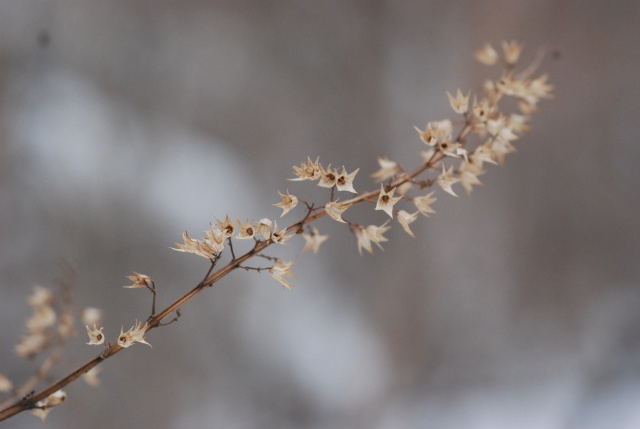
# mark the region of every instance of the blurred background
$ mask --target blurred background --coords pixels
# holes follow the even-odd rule
[[[540,46],[556,52],[542,64],[556,88],[554,101],[543,101],[528,133],[502,167],[490,167],[471,197],[454,198],[437,191],[436,214],[413,223],[414,240],[393,223],[384,251],[358,256],[355,238],[344,226],[323,218],[317,228],[331,236],[318,253],[299,257],[294,268],[296,290],[286,291],[266,273],[235,272],[183,308],[180,321],[146,336],[153,348],[138,344],[103,364],[98,389],[79,381],[67,387],[68,402],[48,415],[48,428],[513,428],[636,428],[640,426],[640,202],[639,41],[640,4],[636,1],[390,1],[145,1],[1,0],[0,15],[0,371],[19,384],[33,373],[34,363],[21,360],[12,353],[31,311],[26,301],[35,284],[52,285],[63,259],[75,268],[74,305],[101,307],[107,340],[149,314],[151,299],[147,291],[123,289],[132,270],[152,276],[159,290],[158,305],[167,304],[198,283],[208,268],[206,260],[169,249],[186,228],[197,238],[217,217],[278,218],[278,190],[311,199],[320,195],[309,182],[288,182],[292,166],[309,157],[360,171],[354,184],[359,191],[374,187],[368,176],[377,169],[375,155],[385,155],[409,166],[423,147],[412,126],[452,117],[445,91],[475,89],[500,72],[473,61],[472,54],[485,42],[524,41],[526,62]],[[50,382],[96,355],[99,349],[89,347],[81,324]],[[25,412],[3,423],[5,428],[40,427],[38,418]],[[300,252],[304,240],[294,237],[292,245],[270,252],[288,260]],[[361,211],[359,221],[381,224],[386,215]],[[300,209],[283,220],[298,220]]]

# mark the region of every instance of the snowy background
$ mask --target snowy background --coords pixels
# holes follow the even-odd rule
[[[369,189],[376,155],[386,155],[408,165],[423,147],[412,126],[452,116],[445,91],[474,89],[497,72],[473,61],[471,54],[485,42],[515,39],[526,42],[525,59],[542,45],[558,53],[542,65],[556,87],[555,100],[543,102],[529,132],[502,168],[490,168],[470,198],[437,194],[436,215],[412,224],[417,239],[411,239],[395,224],[384,252],[359,257],[353,235],[326,218],[317,226],[332,237],[317,254],[298,258],[296,289],[289,293],[266,274],[236,272],[184,308],[180,322],[148,334],[152,349],[139,344],[102,364],[102,386],[96,389],[78,381],[66,389],[69,402],[50,413],[48,428],[513,428],[636,428],[640,426],[640,161],[638,1],[343,1],[145,1],[1,0],[0,5],[0,332],[0,371],[19,383],[30,375],[34,365],[16,358],[12,351],[30,311],[26,302],[34,284],[50,285],[63,258],[76,269],[75,305],[103,308],[105,332],[113,342],[120,328],[148,315],[151,299],[145,291],[123,289],[132,270],[150,275],[159,287],[159,304],[167,304],[198,283],[208,267],[205,260],[169,250],[185,228],[197,236],[217,217],[277,218],[281,211],[271,206],[287,188],[303,198],[310,185],[287,182],[292,166],[309,156],[352,170],[360,167],[355,189]],[[62,374],[96,355],[80,329],[56,375]],[[40,427],[39,420],[26,412],[2,424],[5,428]],[[290,258],[303,247],[299,238],[279,255]],[[383,223],[385,214],[374,213],[370,221]]]

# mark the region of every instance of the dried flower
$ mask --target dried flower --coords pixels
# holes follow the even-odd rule
[[[323,243],[329,238],[329,235],[320,235],[317,228],[313,227],[310,234],[303,234],[303,238],[305,239],[305,245],[303,249],[303,253],[305,253],[312,248],[317,255],[320,245]]]
[[[399,166],[396,161],[391,161],[386,157],[382,157],[378,156],[377,161],[381,168],[370,176],[377,180],[376,181],[380,182],[384,181],[389,178],[393,177],[399,170]]]
[[[482,182],[476,177],[484,173],[484,171],[478,163],[476,162],[475,157],[471,156],[468,162],[462,162],[459,168],[460,174],[461,184],[465,189],[468,195],[470,195],[472,190],[472,185],[482,185]]]
[[[250,223],[248,217],[247,220],[245,224],[244,225],[240,222],[238,222],[239,228],[240,226],[240,231],[236,237],[234,238],[239,239],[249,239],[254,238],[257,232],[258,228],[258,227],[253,225]]]
[[[99,324],[102,317],[102,310],[94,307],[86,307],[82,312],[81,317],[83,324],[88,325]]]
[[[53,308],[47,305],[45,306],[41,306],[34,308],[34,313],[32,317],[27,320],[26,324],[29,332],[40,332],[44,330],[49,327],[53,326],[56,322],[57,317],[55,312]]]
[[[87,324],[86,326],[87,332],[89,336],[90,341],[85,344],[92,345],[98,345],[103,344],[105,339],[103,334],[102,331],[104,328],[97,329],[96,325],[94,323],[94,328],[92,331]]]
[[[502,41],[502,47],[504,52],[505,58],[506,63],[510,65],[515,65],[519,58],[521,52],[524,45],[515,41],[510,42]]]
[[[280,259],[276,259],[273,267],[269,271],[272,277],[280,282],[284,286],[288,288],[293,288],[294,286],[289,283],[285,278],[286,277],[296,278],[290,271],[294,264],[295,260],[293,260],[286,262]]]
[[[228,215],[226,215],[225,219],[226,220],[222,221],[216,217],[216,220],[218,224],[220,232],[222,232],[224,239],[228,238],[233,236],[235,232],[235,226],[238,220],[231,221]]]
[[[282,244],[286,244],[284,242],[296,234],[284,235],[286,230],[280,231],[278,227],[277,222],[274,222],[274,230],[271,234],[271,240],[276,243]]]
[[[413,202],[416,207],[420,213],[429,218],[429,213],[437,213],[431,208],[431,204],[437,200],[437,198],[432,198],[433,192],[423,196],[414,197]]]
[[[397,218],[398,221],[406,232],[413,237],[415,237],[409,226],[409,224],[415,221],[417,217],[418,211],[412,214],[409,213],[404,210],[399,210]]]
[[[352,205],[345,202],[340,203],[337,200],[333,202],[328,202],[325,206],[326,213],[332,218],[339,222],[348,223],[342,219],[342,214]]]
[[[446,172],[443,164],[442,169],[442,173],[436,178],[437,182],[445,192],[457,197],[457,195],[452,189],[452,185],[458,182],[460,182],[460,178],[453,178],[453,166],[451,166]]]
[[[230,226],[228,222],[222,223],[223,229],[218,229],[211,225],[211,228],[207,231],[205,231],[205,236],[204,243],[207,248],[218,254],[223,251],[226,238],[231,237],[235,230],[235,222],[231,225]],[[221,223],[218,219],[219,226]]]
[[[100,367],[96,366],[95,366],[85,373],[82,377],[86,383],[93,387],[96,387],[100,385],[101,381],[98,377],[98,373],[100,372]]]
[[[14,352],[19,356],[26,359],[30,359],[39,353],[48,344],[48,339],[44,332],[35,332],[26,336],[22,336],[18,344],[14,348]]]
[[[46,422],[46,417],[52,408],[63,403],[66,399],[66,393],[61,390],[58,390],[44,399],[36,403],[34,408],[29,411],[33,414],[39,417],[44,422]]]
[[[338,174],[336,170],[332,170],[330,164],[326,170],[320,164],[320,179],[317,185],[321,187],[330,188],[336,185],[337,179]]]
[[[180,252],[193,253],[199,256],[203,257],[207,259],[213,259],[216,253],[219,253],[222,249],[217,246],[213,247],[209,244],[202,241],[196,240],[190,238],[186,230],[183,235],[184,244],[175,243],[179,248],[172,248],[172,249]]]
[[[287,194],[285,195],[277,191],[282,200],[283,201],[277,204],[273,204],[273,206],[278,207],[283,209],[283,212],[280,217],[282,217],[292,209],[295,208],[298,203],[298,198],[294,195],[290,195],[287,188]]]
[[[7,392],[13,389],[13,384],[7,377],[0,373],[0,392]]]
[[[259,221],[259,222],[256,234],[257,235],[261,234],[266,239],[264,240],[269,240],[271,236],[271,228],[272,224],[271,220],[267,219],[268,218],[264,218]]]
[[[316,160],[315,163],[311,161],[310,157],[308,157],[308,162],[302,162],[300,167],[293,166],[294,174],[298,177],[291,179],[287,180],[294,181],[311,180],[315,180],[319,178],[321,173],[320,174],[319,156]]]
[[[481,49],[477,50],[474,56],[476,60],[486,65],[495,65],[499,58],[498,54],[495,50],[488,42]]]
[[[35,307],[39,307],[46,306],[50,305],[53,300],[53,295],[50,290],[38,285],[35,285],[33,294],[29,297],[28,302],[30,306]]]
[[[450,104],[452,108],[456,113],[463,114],[467,113],[468,109],[469,102],[470,96],[470,91],[465,97],[458,88],[457,93],[455,99],[448,91],[447,93],[448,99],[449,97]]]
[[[151,346],[148,342],[146,342],[143,336],[147,329],[147,322],[143,325],[136,320],[136,324],[125,333],[124,333],[122,328],[117,342],[121,347],[126,348],[132,345],[133,343],[138,342]]]
[[[134,283],[129,286],[124,286],[124,288],[146,288],[151,286],[152,280],[147,276],[143,274],[140,274],[134,271],[134,276],[127,276],[128,279]]]
[[[346,191],[358,194],[353,187],[353,181],[355,177],[359,170],[359,168],[352,172],[353,173],[348,174],[344,166],[343,167],[342,172],[340,176],[336,180],[336,186],[339,191]]]
[[[375,210],[382,210],[386,212],[393,219],[393,207],[396,203],[402,199],[402,197],[393,197],[396,188],[391,189],[388,193],[384,191],[384,187],[381,183],[381,190],[376,205]]]

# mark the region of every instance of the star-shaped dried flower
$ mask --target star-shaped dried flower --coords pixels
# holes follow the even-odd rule
[[[457,93],[455,99],[448,91],[447,93],[452,109],[457,113],[461,114],[465,114],[468,110],[469,101],[470,97],[470,91],[465,97],[458,88]]]
[[[148,342],[146,342],[143,336],[147,329],[147,322],[143,325],[136,320],[136,324],[125,333],[124,333],[122,328],[117,342],[121,347],[126,348],[132,345],[133,343],[138,342],[151,346]]]
[[[48,414],[52,408],[63,403],[66,399],[66,394],[63,390],[58,390],[46,398],[42,400],[37,402],[33,408],[28,410],[33,414],[39,417],[42,421],[46,423],[46,418]]]
[[[134,276],[126,276],[131,282],[132,280],[132,285],[124,286],[124,288],[146,288],[151,286],[152,282],[149,276],[143,275],[145,274],[140,274],[134,271]]]
[[[337,200],[333,202],[328,202],[325,206],[326,213],[332,218],[339,222],[348,223],[342,219],[342,215],[352,204],[344,202],[338,202]]]
[[[320,164],[320,179],[317,185],[321,187],[330,188],[336,185],[337,179],[338,174],[336,170],[332,170],[330,164],[326,170]]]
[[[483,162],[488,162],[492,164],[497,165],[497,163],[494,159],[494,153],[491,148],[492,142],[491,138],[482,145],[477,146],[474,151],[472,155],[475,163],[482,167]]]
[[[305,253],[312,248],[317,255],[320,245],[323,243],[329,238],[329,235],[320,235],[317,228],[313,227],[310,234],[303,234],[303,238],[305,239],[305,245],[303,249],[303,253]]]
[[[443,164],[442,169],[442,173],[436,178],[437,182],[445,192],[457,197],[457,195],[452,189],[452,185],[460,181],[461,179],[453,177],[453,166],[451,166],[446,172]]]
[[[382,210],[386,212],[393,219],[393,207],[396,203],[402,199],[402,196],[398,197],[393,197],[396,189],[395,187],[388,192],[388,193],[384,191],[384,187],[381,183],[381,190],[376,205],[375,210]]]
[[[90,341],[85,344],[92,345],[99,345],[104,343],[104,336],[102,332],[103,328],[97,329],[96,325],[94,323],[94,328],[92,331],[87,324],[86,326],[87,332],[89,336]]]
[[[524,45],[514,40],[510,42],[502,41],[502,47],[504,52],[505,58],[506,63],[510,65],[515,65],[517,62]]]
[[[219,228],[223,235],[225,239],[233,236],[235,232],[235,228],[237,221],[237,219],[232,222],[227,214],[224,221],[222,221],[216,217],[216,220],[218,224]]]
[[[413,237],[415,237],[409,226],[409,224],[415,221],[417,217],[418,211],[412,214],[409,213],[404,210],[399,210],[397,218],[398,221],[406,232]]]
[[[355,231],[358,242],[358,250],[360,254],[362,254],[361,249],[363,248],[370,253],[374,253],[370,243],[374,243],[382,250],[384,250],[380,244],[380,243],[388,241],[383,235],[383,234],[392,227],[388,225],[389,221],[388,219],[385,223],[379,226],[374,225],[370,225],[365,228],[360,226],[355,227]]]
[[[416,207],[420,213],[429,218],[429,213],[437,213],[431,208],[431,204],[435,202],[438,198],[432,198],[433,192],[423,196],[414,197],[413,202]]]
[[[487,42],[481,49],[477,50],[474,56],[476,60],[486,65],[495,65],[499,58],[499,55],[495,49]]]
[[[344,166],[342,172],[336,180],[336,186],[339,191],[346,191],[358,194],[353,187],[353,181],[355,177],[359,170],[359,168],[352,172],[353,173],[348,174]]]
[[[211,225],[211,229],[205,232],[205,236],[204,243],[208,248],[212,249],[214,253],[218,254],[223,251],[224,247],[225,239],[229,237],[228,235],[230,226],[226,225],[224,229],[220,230]],[[235,231],[235,221],[231,228]]]
[[[203,257],[207,259],[211,259],[220,251],[206,243],[198,240],[191,239],[186,230],[183,235],[184,244],[175,243],[179,248],[172,248],[172,249],[180,252],[193,253],[199,256]]]
[[[359,254],[362,255],[362,250],[363,248],[373,255],[373,251],[367,228],[363,227],[359,225],[357,225],[353,228],[357,238],[357,242],[358,250]]]
[[[239,228],[240,226],[240,231],[236,237],[234,238],[239,239],[249,239],[254,238],[257,233],[258,228],[250,223],[248,217],[247,220],[245,224],[244,225],[240,222],[238,222]]]
[[[290,195],[287,188],[287,194],[285,195],[277,191],[282,200],[279,204],[273,204],[273,206],[278,207],[283,209],[283,212],[280,217],[282,217],[291,210],[297,206],[298,202],[298,198],[294,195]]]
[[[435,130],[432,126],[432,123],[428,123],[424,131],[420,130],[418,127],[414,126],[414,128],[418,133],[422,141],[426,144],[430,146],[434,146],[437,142],[438,138],[437,123]]]
[[[308,156],[308,162],[302,162],[300,167],[294,166],[293,165],[294,173],[297,177],[292,179],[287,180],[294,181],[311,180],[315,180],[320,177],[320,173],[319,156],[314,163]]]
[[[287,277],[296,278],[290,271],[294,264],[295,260],[293,260],[286,262],[280,259],[276,259],[273,267],[269,271],[270,275],[275,279],[279,281],[282,285],[290,289],[294,287],[284,278]]]
[[[382,182],[387,179],[392,177],[398,172],[400,168],[397,162],[391,161],[386,157],[377,156],[377,161],[381,168],[370,176],[377,180],[375,181]]]
[[[487,98],[482,99],[478,103],[474,95],[474,101],[473,106],[471,111],[472,113],[472,118],[477,121],[483,122],[488,119],[493,110]]]
[[[280,231],[278,227],[277,222],[274,222],[274,230],[271,234],[271,240],[276,243],[282,244],[286,244],[284,242],[296,234],[284,235],[286,230]]]
[[[482,182],[478,179],[478,175],[484,174],[484,170],[478,164],[472,154],[468,162],[462,162],[459,168],[460,174],[461,184],[465,189],[468,195],[470,195],[472,190],[472,185],[482,185]]]
[[[516,148],[507,140],[501,138],[497,138],[492,141],[491,145],[491,149],[493,153],[497,159],[499,164],[502,165],[504,164],[504,155],[515,152]]]

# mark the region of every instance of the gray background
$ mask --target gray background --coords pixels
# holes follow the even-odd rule
[[[120,328],[147,316],[151,299],[144,291],[122,289],[132,269],[150,275],[159,284],[159,304],[168,303],[197,283],[208,267],[204,260],[168,249],[186,228],[196,236],[217,216],[277,218],[281,211],[271,206],[286,188],[303,198],[320,198],[311,185],[287,183],[292,166],[309,156],[359,171],[355,188],[369,190],[376,155],[386,155],[408,165],[423,147],[412,126],[452,116],[444,91],[478,89],[484,79],[498,73],[471,60],[473,52],[484,43],[516,38],[526,43],[525,59],[542,45],[560,54],[542,64],[556,87],[555,100],[542,102],[532,127],[502,168],[491,166],[470,198],[438,194],[437,214],[412,224],[417,238],[412,240],[395,223],[383,252],[359,257],[353,236],[341,225],[323,219],[318,228],[332,236],[318,254],[300,257],[294,268],[296,289],[289,293],[266,274],[236,272],[184,308],[180,322],[147,335],[153,349],[139,344],[104,363],[98,390],[79,382],[68,387],[69,402],[51,413],[47,427],[234,428],[634,428],[640,426],[639,164],[640,160],[638,1],[288,1],[0,1],[0,371],[18,382],[29,376],[33,365],[12,355],[30,310],[25,301],[35,283],[50,285],[62,258],[76,268],[75,304],[103,308],[105,332],[113,342]],[[95,355],[80,328],[56,374],[62,374]],[[41,424],[26,412],[4,423],[8,429]],[[303,247],[298,239],[277,255],[290,259]],[[382,223],[384,214],[360,212],[363,221]]]

